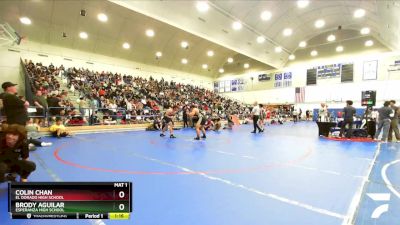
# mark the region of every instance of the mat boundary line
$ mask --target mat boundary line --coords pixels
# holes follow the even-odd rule
[[[367,175],[364,177],[363,182],[359,189],[355,194],[352,201],[351,201],[347,216],[346,217],[343,221],[342,225],[354,225],[355,219],[360,207],[361,199],[362,201],[362,196],[367,186],[368,181],[369,183],[369,178],[372,172],[374,166],[381,151],[381,143],[378,143],[377,149],[374,156],[373,160],[372,160],[368,169]]]

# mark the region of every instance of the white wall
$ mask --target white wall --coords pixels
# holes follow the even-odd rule
[[[166,81],[174,80],[175,82],[204,87],[208,89],[212,89],[212,78],[184,72],[139,63],[122,59],[105,56],[71,49],[31,42],[29,42],[16,46],[5,48],[0,48],[0,83],[6,81],[10,81],[23,84],[22,80],[19,76],[19,62],[20,58],[25,59],[30,59],[36,62],[41,62],[45,65],[52,63],[56,66],[64,65],[65,68],[72,67],[87,68],[96,71],[107,71],[111,72],[137,76],[147,77],[151,76],[156,79],[160,79],[163,77]],[[12,52],[7,49],[19,50],[19,52]],[[39,54],[44,54],[49,56],[47,57],[39,56]],[[72,59],[72,61],[65,60],[65,58]],[[88,64],[87,62],[90,62],[94,64]]]
[[[18,53],[11,52],[6,49],[1,48],[0,51],[0,84],[1,84],[6,81],[9,81],[20,85],[18,85],[19,94],[23,96],[25,89],[24,91],[23,79],[20,74],[20,57]],[[3,91],[0,87],[0,91],[2,92]]]
[[[345,100],[353,100],[356,107],[361,107],[361,92],[364,90],[377,90],[377,100],[379,104],[383,101],[393,99],[400,102],[400,72],[388,72],[389,65],[393,65],[395,60],[400,60],[400,53],[391,52],[389,53],[374,53],[367,55],[357,55],[359,56],[350,55],[346,57],[332,57],[331,59],[315,60],[311,62],[301,62],[277,71],[269,71],[253,72],[237,76],[230,75],[218,78],[218,80],[228,80],[234,78],[243,78],[248,84],[251,83],[250,77],[254,76],[253,85],[253,89],[248,85],[246,85],[244,92],[226,93],[224,95],[249,103],[256,101],[263,103],[276,103],[280,104],[287,103],[294,103],[295,99],[295,87],[306,87],[305,92],[305,103],[300,105],[306,108],[317,106],[322,102],[327,102],[332,106],[343,107]],[[345,83],[341,83],[340,78],[327,79],[323,80],[321,79],[317,80],[317,85],[313,86],[306,86],[306,70],[315,66],[337,63],[345,63],[347,62],[353,63],[354,67],[354,82]],[[273,88],[274,78],[267,82],[258,82],[256,75],[263,73],[279,72],[292,72],[292,87],[286,88]],[[372,60],[378,60],[378,71],[377,80],[367,81],[363,81],[363,67],[364,61],[369,61]]]

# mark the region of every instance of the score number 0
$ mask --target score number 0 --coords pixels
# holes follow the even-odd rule
[[[119,191],[118,195],[119,199],[124,199],[125,195],[125,192],[123,191]],[[125,206],[122,202],[118,207],[120,211],[123,211],[125,208]]]

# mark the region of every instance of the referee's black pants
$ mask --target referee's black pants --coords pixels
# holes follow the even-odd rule
[[[260,130],[258,131],[260,132],[263,130],[259,127],[258,123],[259,117],[258,115],[253,115],[253,119],[254,131],[252,132],[256,132],[256,129]]]

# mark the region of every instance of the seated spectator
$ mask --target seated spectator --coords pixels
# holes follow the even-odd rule
[[[54,137],[60,138],[62,137],[66,137],[70,135],[69,132],[67,132],[65,127],[61,118],[57,118],[56,121],[56,123],[52,125],[49,129],[53,136]]]
[[[153,128],[156,130],[162,130],[161,119],[158,117],[156,117],[153,122]]]
[[[253,122],[252,118],[248,117],[246,117],[243,123],[245,124],[249,124]]]
[[[232,115],[227,114],[229,115],[226,116],[227,122],[227,126],[223,128],[226,129],[232,129],[234,124],[233,120],[232,119]]]
[[[117,124],[121,124],[123,119],[124,119],[123,115],[121,111],[118,111],[115,115],[116,120]]]
[[[207,120],[205,125],[204,126],[205,130],[214,130],[214,127],[215,125],[211,118],[207,118],[209,119]]]
[[[36,168],[36,164],[29,160],[29,152],[27,138],[27,133],[25,127],[17,124],[9,125],[6,124],[2,126],[3,133],[0,137],[0,183],[6,181],[7,176],[5,175],[8,173],[15,173],[19,175],[21,182],[27,182],[28,177]],[[14,177],[11,178],[14,179]]]
[[[117,122],[114,117],[113,119],[108,112],[106,112],[103,117],[103,124],[110,125],[115,125]]]
[[[95,112],[90,116],[90,124],[93,125],[100,124],[100,120],[97,114],[97,111],[93,111]]]
[[[33,150],[35,146],[38,147],[45,147],[50,146],[53,144],[50,142],[43,142],[40,140],[42,136],[39,132],[40,131],[40,127],[38,124],[38,119],[36,119],[30,118],[27,123],[26,127],[28,140],[30,150]]]
[[[70,126],[82,126],[87,124],[87,122],[85,118],[81,115],[77,114],[73,114],[75,115],[72,115],[70,119],[68,120],[67,125]]]
[[[125,121],[127,124],[131,124],[131,117],[132,119],[131,112],[129,111],[127,111],[125,117]]]

